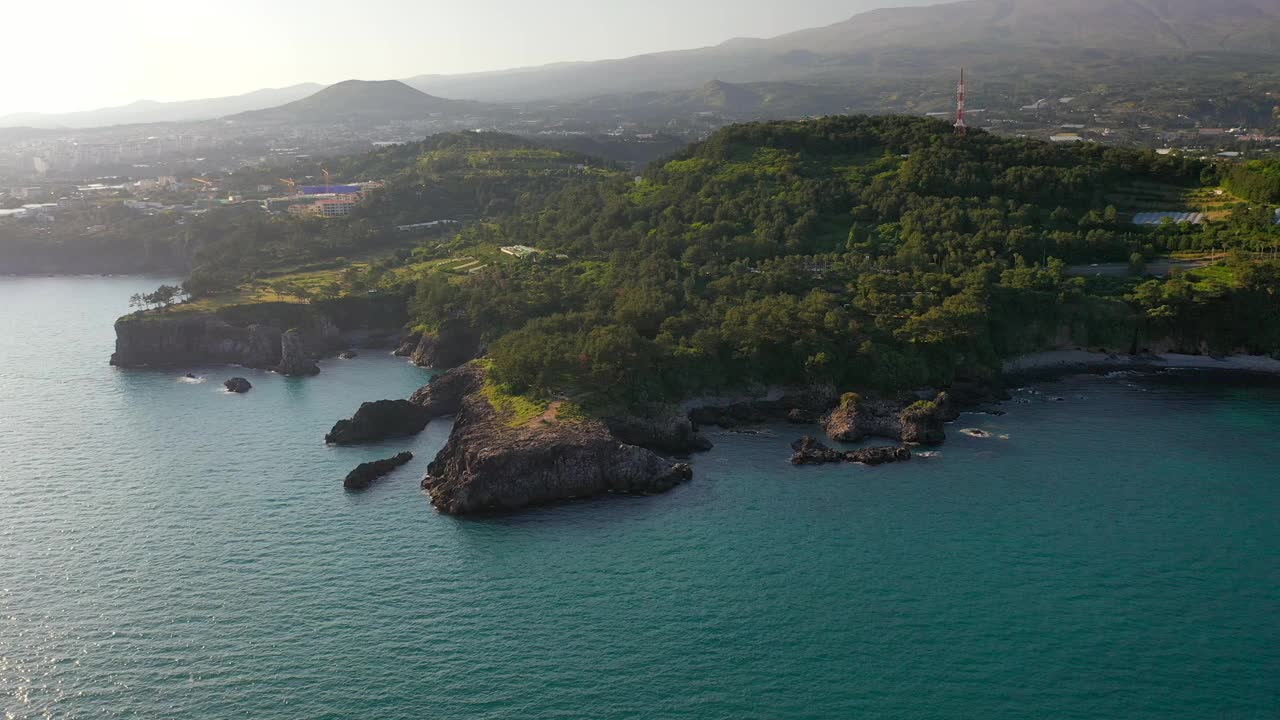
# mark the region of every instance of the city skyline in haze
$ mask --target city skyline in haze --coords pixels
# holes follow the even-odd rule
[[[546,0],[540,3],[425,3],[412,0],[371,0],[361,3],[315,0],[304,6],[231,0],[215,5],[136,0],[113,4],[74,0],[56,6],[25,1],[2,12],[10,29],[0,55],[7,67],[20,69],[6,78],[0,100],[0,116],[24,112],[61,113],[124,105],[144,99],[163,102],[237,95],[262,89],[311,82],[329,84],[348,79],[400,79],[419,75],[479,72],[562,62],[598,60],[714,45],[735,37],[768,37],[835,23],[874,8],[933,4],[936,0],[764,0],[660,0],[607,7],[590,0]]]

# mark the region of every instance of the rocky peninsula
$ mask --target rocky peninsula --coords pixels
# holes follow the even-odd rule
[[[690,466],[670,461],[641,447],[620,442],[602,421],[582,418],[560,419],[553,410],[531,421],[515,425],[496,408],[481,391],[465,397],[448,442],[429,467],[423,486],[440,512],[459,515],[512,510],[549,503],[609,494],[640,495],[662,493],[692,478]]]

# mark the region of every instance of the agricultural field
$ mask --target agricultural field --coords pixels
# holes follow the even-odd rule
[[[1106,200],[1123,214],[1134,214],[1144,212],[1201,212],[1206,214],[1211,221],[1227,217],[1233,205],[1242,201],[1221,187],[1209,188],[1189,188],[1147,181],[1135,181],[1107,195]]]

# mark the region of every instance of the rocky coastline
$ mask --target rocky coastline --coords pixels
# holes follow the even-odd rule
[[[115,322],[116,346],[110,362],[116,367],[165,369],[213,365],[232,365],[302,376],[317,374],[314,360],[357,347],[364,348],[393,347],[402,333],[404,314],[402,302],[373,299],[307,305],[275,303],[235,306],[207,312],[178,309],[126,315]]]
[[[431,382],[414,393],[409,399],[385,400],[363,403],[351,418],[338,421],[324,438],[327,444],[346,446],[370,444],[397,437],[411,436],[422,432],[432,420],[457,414],[465,398],[480,388],[484,377],[476,366],[467,365],[435,377]]]
[[[832,386],[816,386],[783,392],[778,398],[739,401],[723,406],[710,405],[693,407],[688,414],[695,426],[717,426],[728,429],[783,421],[795,424],[819,424],[832,441],[843,443],[860,443],[869,438],[881,438],[911,445],[937,446],[946,441],[945,424],[955,421],[966,410],[992,410],[993,405],[1010,398],[998,380],[965,379],[956,381],[944,391],[927,391],[886,395],[850,393],[838,395]]]

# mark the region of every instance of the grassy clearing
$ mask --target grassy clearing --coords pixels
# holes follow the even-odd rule
[[[535,401],[526,397],[508,393],[497,384],[489,379],[482,390],[482,394],[493,408],[498,412],[507,426],[512,428],[524,426],[541,417],[548,409],[548,403]]]
[[[362,272],[367,271],[379,258],[374,257],[333,267],[282,273],[243,284],[233,290],[202,298],[175,306],[170,312],[196,313],[213,311],[230,306],[276,302],[295,304],[306,304],[309,298],[274,290],[271,285],[292,284],[311,297],[333,296],[338,297],[349,295],[343,284],[343,275],[352,268]],[[383,288],[415,282],[426,273],[441,272],[461,278],[498,263],[514,261],[502,253],[497,246],[481,246],[468,250],[466,254],[443,259],[428,260],[392,268],[379,280],[378,285]]]
[[[1203,212],[1212,220],[1228,216],[1232,206],[1241,201],[1221,187],[1205,188],[1187,188],[1159,183],[1139,181],[1128,184],[1107,195],[1106,200],[1121,212],[1134,214],[1142,212]]]
[[[1215,287],[1238,287],[1239,281],[1235,268],[1228,265],[1220,264],[1199,268],[1186,274],[1187,279],[1193,283],[1199,291],[1207,291]]]

